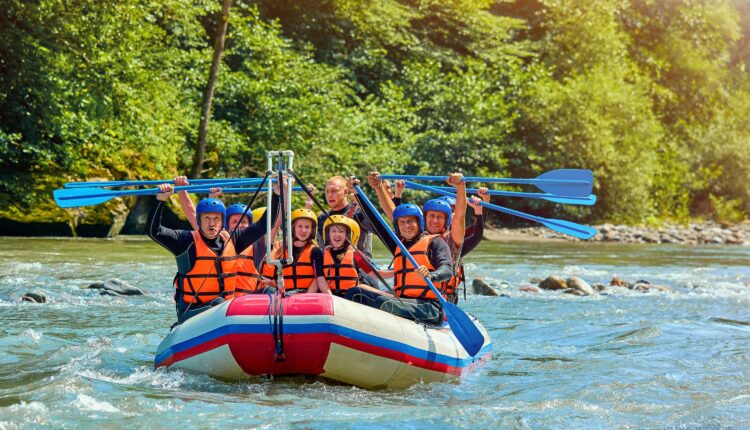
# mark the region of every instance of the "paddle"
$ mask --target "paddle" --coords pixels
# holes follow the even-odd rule
[[[236,194],[249,193],[254,192],[255,188],[247,188],[232,187],[228,188],[221,188],[222,194]],[[209,193],[211,188],[216,188],[212,186],[210,187],[204,186],[204,188],[193,190],[191,192],[196,194],[199,193]],[[293,191],[303,191],[302,187],[296,186],[298,187],[293,187]]]
[[[59,189],[54,191],[53,195],[58,206],[62,208],[67,208],[94,205],[105,202],[115,197],[138,195],[155,195],[160,192],[159,188],[154,188],[131,190],[108,190],[100,188],[74,188],[70,189]],[[252,179],[244,181],[218,182],[211,185],[218,187],[224,185],[233,185],[256,184],[260,182],[256,180]],[[206,185],[174,186],[174,192],[201,190],[205,189]]]
[[[582,239],[588,239],[597,234],[597,230],[591,227],[582,225],[568,221],[562,220],[545,218],[528,214],[518,211],[493,204],[484,202],[479,202],[480,205],[484,207],[539,223],[546,227],[558,232]],[[407,181],[407,185],[411,188],[427,191],[447,196],[455,197],[455,194],[433,187]]]
[[[101,187],[115,187],[159,185],[165,183],[171,183],[174,181],[170,179],[171,180],[133,180],[111,181],[70,182],[65,184],[63,188],[78,188]],[[194,179],[188,180],[190,185],[205,185],[212,184],[216,182],[225,182],[240,181],[244,183],[249,183],[250,180],[260,183],[263,178],[221,178],[217,179]]]
[[[484,337],[477,327],[466,313],[457,306],[447,301],[440,293],[427,276],[424,279],[433,293],[435,294],[442,305],[453,333],[457,339],[470,356],[475,356],[480,350],[484,343]],[[355,188],[361,200],[375,216],[377,220],[383,227],[408,259],[413,268],[419,268],[413,257],[408,250],[388,226],[359,186],[355,184]]]
[[[590,206],[596,204],[596,196],[592,194],[586,197],[559,196],[554,194],[546,193],[536,193],[516,192],[497,190],[488,190],[489,195],[509,197],[514,197],[538,199],[542,199],[557,203],[575,205],[581,205]],[[447,191],[455,191],[456,188],[444,186],[436,186],[435,188]],[[478,193],[478,189],[466,188],[467,193]]]
[[[574,197],[587,197],[591,194],[593,186],[593,174],[590,170],[578,169],[559,169],[544,173],[533,179],[497,178],[471,177],[464,177],[463,182],[477,182],[533,185],[545,192],[561,196]],[[428,176],[406,175],[379,175],[383,179],[396,180],[445,181],[448,176]]]

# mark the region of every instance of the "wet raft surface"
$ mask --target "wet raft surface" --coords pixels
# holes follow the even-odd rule
[[[742,247],[694,247],[557,243],[551,244],[482,244],[469,261],[469,283],[475,274],[497,285],[503,297],[470,296],[465,308],[479,316],[493,338],[493,360],[460,383],[419,384],[406,390],[369,391],[305,377],[232,383],[182,372],[152,371],[153,353],[174,319],[171,285],[174,263],[167,254],[144,238],[123,240],[3,239],[0,251],[0,427],[44,425],[51,427],[158,426],[168,419],[186,428],[216,426],[297,426],[323,428],[333,425],[424,428],[439,424],[468,428],[491,425],[515,428],[536,427],[662,427],[666,425],[694,427],[744,427],[750,414],[750,313],[750,249]],[[579,297],[555,291],[528,293],[517,291],[531,279],[553,274],[563,277],[578,276],[592,283],[607,283],[613,274],[669,286],[674,292],[642,292],[613,287],[603,295]],[[144,296],[110,297],[79,286],[117,277],[143,290]],[[20,301],[27,291],[41,291],[48,297],[45,305]]]

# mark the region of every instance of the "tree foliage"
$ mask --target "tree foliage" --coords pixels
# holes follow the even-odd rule
[[[369,170],[437,174],[458,170],[474,175],[532,177],[552,168],[589,168],[594,170],[599,203],[591,210],[561,208],[532,202],[503,203],[593,221],[657,222],[667,219],[683,221],[695,216],[734,219],[750,213],[750,77],[748,48],[750,7],[746,0],[565,0],[322,0],[314,3],[285,0],[234,1],[210,124],[205,165],[208,177],[263,174],[267,149],[290,148],[298,154],[297,171],[318,185],[332,174],[364,174]],[[211,60],[218,0],[73,0],[3,0],[0,18],[0,216],[16,219],[64,219],[71,215],[55,208],[50,191],[66,181],[98,177],[118,179],[167,177],[190,170],[195,149],[201,98]]]

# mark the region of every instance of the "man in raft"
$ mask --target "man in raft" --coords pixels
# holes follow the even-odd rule
[[[306,292],[321,292],[331,294],[323,275],[323,252],[315,243],[315,237],[317,217],[310,209],[301,208],[293,211],[291,215],[292,232],[293,238],[292,263],[282,265],[282,272],[284,280],[283,292],[291,292],[295,293]],[[277,274],[278,266],[268,264],[264,262],[262,266],[263,284],[270,286],[277,287]],[[282,241],[276,241],[272,251],[272,259],[284,259],[288,254],[287,250],[282,252],[283,245]]]
[[[266,213],[255,223],[246,228],[239,228],[230,233],[224,231],[226,216],[226,208],[220,200],[210,198],[202,200],[196,208],[197,221],[199,229],[195,231],[171,229],[160,225],[165,201],[174,193],[172,184],[166,183],[159,186],[161,192],[156,195],[157,203],[149,216],[148,224],[150,237],[169,251],[175,256],[178,268],[174,283],[176,308],[179,323],[234,296],[235,290],[237,266],[237,254],[246,250],[265,233],[266,221]],[[275,223],[279,210],[278,181],[274,185],[274,195],[272,199],[272,219]]]
[[[423,277],[427,277],[436,284],[449,280],[453,274],[452,260],[449,246],[441,235],[431,235],[426,232],[424,217],[420,208],[412,204],[402,204],[395,209],[393,213],[395,232],[420,266],[415,270],[396,244],[389,240],[383,241],[394,256],[393,266],[394,286],[395,296],[385,292],[357,287],[349,288],[345,298],[406,318],[429,324],[438,325],[442,323],[442,307]],[[368,207],[362,207],[367,216],[375,217],[371,214],[367,215]],[[379,232],[379,237],[388,237],[387,233]],[[378,226],[379,230],[388,226]]]
[[[317,220],[318,232],[318,240],[322,242],[323,238],[323,226],[327,218],[326,215],[343,215],[356,221],[359,225],[360,229],[363,233],[356,244],[357,248],[363,251],[368,258],[372,258],[372,226],[369,221],[363,215],[357,204],[353,202],[349,202],[350,191],[347,187],[347,180],[341,176],[333,176],[326,181],[325,192],[326,201],[330,208],[325,214],[321,214]]]

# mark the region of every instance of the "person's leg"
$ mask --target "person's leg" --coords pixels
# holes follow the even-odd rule
[[[384,295],[383,295],[378,291],[374,291],[357,286],[349,289],[345,294],[344,298],[373,308],[380,309],[383,303],[390,298]]]
[[[442,308],[437,301],[413,299],[403,299],[398,300],[394,298],[387,301],[382,305],[381,309],[398,316],[427,324],[438,325],[442,324]]]

